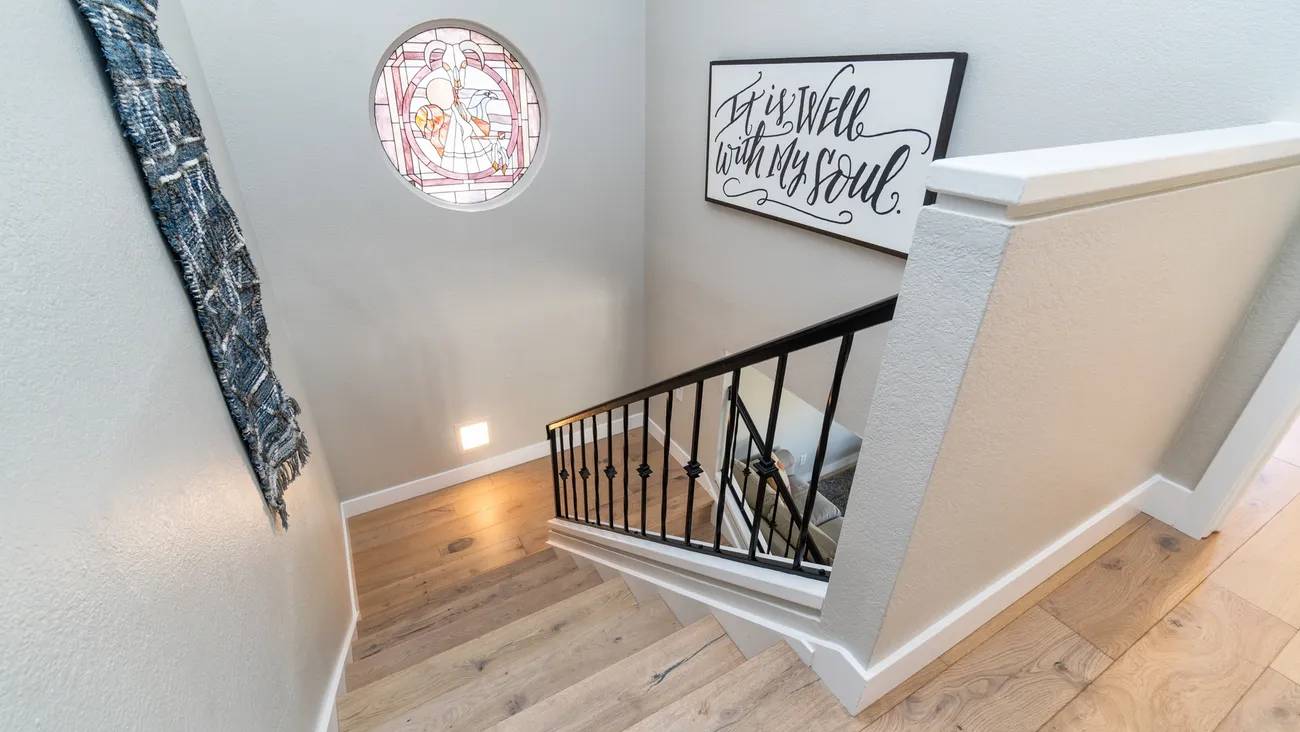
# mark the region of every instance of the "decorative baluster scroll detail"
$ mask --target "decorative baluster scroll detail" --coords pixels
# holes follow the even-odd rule
[[[694,498],[696,482],[703,471],[698,460],[698,451],[703,389],[703,381],[698,381],[695,386],[695,392],[690,457],[684,468],[688,477],[687,502],[683,538],[688,545],[691,541],[694,507]]]
[[[577,465],[574,453],[574,448],[573,423],[567,425],[568,431],[568,453],[569,459],[568,463],[571,469],[571,481],[570,486],[573,508],[572,516],[576,520],[578,516],[577,509],[578,502],[577,495],[577,484],[578,480]]]
[[[793,558],[793,568],[797,570],[801,567],[804,554],[809,545],[808,531],[810,518],[825,458],[830,432],[838,402],[841,384],[853,341],[853,333],[847,333],[841,340],[831,386],[828,395],[824,417],[813,465],[808,493],[806,498],[800,526],[799,543]]]
[[[606,412],[607,418],[607,438],[606,465],[604,473],[608,481],[608,522],[610,529],[615,528],[614,517],[614,481],[617,471],[613,465],[613,443],[612,410]]]
[[[740,370],[736,369],[731,374],[731,385],[728,392],[728,420],[724,435],[724,455],[716,510],[714,543],[713,548],[715,552],[720,551],[722,530],[724,519],[726,496],[731,487],[734,444],[736,437],[736,396],[739,392]]]
[[[569,479],[572,475],[567,460],[567,454],[564,444],[564,431],[562,427],[556,431],[559,448],[560,474],[562,483],[561,490],[561,502],[566,518],[573,518],[575,514],[571,507],[570,494],[570,484]]]
[[[598,420],[597,416],[593,415],[591,419],[593,424],[593,438],[591,442],[592,452],[592,468],[599,470],[600,468],[599,450],[598,449],[599,443]],[[596,475],[593,488],[594,490],[593,501],[595,505],[595,521],[596,525],[601,525],[600,490],[600,476]]]
[[[641,521],[640,534],[645,537],[647,533],[646,521],[648,484],[648,478],[654,473],[647,462],[648,451],[650,402],[648,397],[643,400],[643,417],[641,455],[641,461],[637,468],[637,472],[641,480],[641,492],[640,499]]]
[[[589,500],[588,479],[591,474],[588,469],[587,462],[585,431],[585,420],[579,420],[579,438],[581,443],[579,446],[579,452],[582,457],[582,465],[578,475],[582,478],[583,488],[583,498],[584,520],[590,524],[590,513]]]
[[[755,557],[763,514],[764,494],[768,480],[775,476],[777,471],[772,455],[772,444],[774,440],[788,356],[783,355],[778,358],[765,439],[760,445],[759,479],[755,504],[756,505],[748,553],[750,560]],[[773,516],[772,524],[777,514],[775,502],[779,497],[774,497]]]

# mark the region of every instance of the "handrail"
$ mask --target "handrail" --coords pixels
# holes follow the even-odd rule
[[[848,356],[857,332],[892,320],[897,300],[896,295],[745,350],[548,424],[554,506],[558,518],[768,568],[828,580],[836,545],[810,541],[810,522]],[[775,451],[785,375],[791,354],[835,339],[839,344],[808,490],[801,502],[776,467]],[[696,484],[708,470],[700,460],[700,439],[707,380],[730,375],[730,385],[726,392],[726,415],[716,494],[706,477],[704,485],[717,505],[709,529],[712,541],[695,540]],[[761,432],[738,393],[743,369],[771,359],[775,361],[766,425]],[[688,450],[672,440],[674,390],[693,387]],[[653,468],[649,463],[651,398],[662,399],[661,463]],[[630,464],[631,408],[639,403],[644,420],[640,436],[640,464]],[[747,480],[739,490],[733,479],[742,431],[749,438],[742,473]],[[782,551],[772,550],[781,504],[789,513]],[[682,529],[670,531],[669,497],[679,502],[684,497],[683,513],[671,521]],[[754,506],[745,499],[750,472],[757,472],[758,484]],[[774,485],[772,518],[764,528],[767,483]],[[618,505],[614,483],[621,473],[623,486],[621,527],[616,519]],[[623,440],[615,442],[614,410],[622,411]],[[679,463],[682,476],[672,476],[672,451],[686,453]],[[657,526],[651,529],[650,493],[655,493]],[[729,525],[735,546],[723,546],[723,524]],[[638,502],[631,493],[630,481],[633,474],[640,480]],[[726,513],[728,498],[735,500],[739,516]],[[685,477],[680,493],[673,483]],[[621,445],[621,461],[614,454]],[[594,522],[590,509],[594,497]]]
[[[728,356],[637,390],[623,396],[606,401],[548,424],[548,431],[606,412],[614,408],[636,402],[786,354],[822,343],[861,330],[890,321],[893,316],[897,299],[895,295]]]

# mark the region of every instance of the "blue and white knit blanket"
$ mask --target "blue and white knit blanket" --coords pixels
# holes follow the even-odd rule
[[[267,327],[262,309],[260,284],[234,212],[222,193],[211,164],[200,124],[185,82],[162,47],[157,32],[157,6],[145,0],[75,0],[82,14],[88,19],[105,57],[120,121],[138,156],[162,235],[175,256],[233,422],[240,433],[268,505],[287,529],[286,487],[300,472],[310,452],[297,421],[298,405],[285,392],[272,369]]]

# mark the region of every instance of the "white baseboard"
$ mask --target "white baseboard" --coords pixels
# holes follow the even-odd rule
[[[316,729],[320,732],[324,732],[336,728],[337,720],[335,715],[338,699],[345,691],[344,686],[345,670],[350,654],[359,616],[354,608],[342,641],[331,676],[324,695],[318,715]]]
[[[846,704],[853,713],[857,713],[902,683],[1128,521],[1142,511],[1148,491],[1165,479],[1155,475],[1102,509],[1045,547],[1032,557],[967,600],[891,654],[866,668],[865,675],[854,682],[843,679],[827,680],[828,687],[846,689],[856,686],[861,689],[860,698],[853,704]],[[857,673],[856,669],[842,666],[828,671],[839,676]]]
[[[544,440],[489,458],[342,501],[341,506],[345,518],[357,515],[433,492],[547,456],[550,449],[549,442]],[[606,423],[599,423],[596,434],[587,436],[585,444],[607,437]],[[642,414],[629,414],[629,429],[636,429],[642,425]],[[613,419],[614,434],[621,434],[623,430],[622,418]]]
[[[717,583],[693,564],[701,561],[698,556],[672,557],[659,546],[615,546],[622,536],[584,535],[580,527],[557,526],[551,535],[550,544],[594,562],[607,565],[640,582],[689,598],[755,627],[747,629],[751,633],[765,631],[812,652],[810,665],[845,707],[854,715],[899,685],[1139,513],[1149,492],[1164,479],[1157,474],[1097,512],[944,616],[893,653],[871,665],[826,636],[832,629],[822,627],[814,609],[812,616],[793,613],[788,592],[754,583],[769,578],[760,571],[745,590],[735,581]]]

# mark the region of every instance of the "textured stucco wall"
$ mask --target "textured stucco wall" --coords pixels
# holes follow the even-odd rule
[[[843,628],[849,642],[875,637],[873,659],[882,659],[935,621],[1156,472],[1162,456],[1229,343],[1299,214],[1300,168],[1293,167],[1014,223],[1007,231],[995,280],[956,393],[929,388],[925,369],[913,375],[889,352],[879,395],[910,404],[950,403],[952,409],[933,460],[898,450],[866,464],[850,502],[845,549],[849,557],[886,558],[876,552],[886,540],[857,525],[854,511],[894,511],[894,534],[910,525],[900,506],[873,509],[883,491],[919,486],[924,497],[877,637],[869,624],[875,612],[855,614],[851,600],[878,601],[879,595],[855,593],[856,577],[832,583],[829,611],[859,624]],[[966,226],[982,227],[979,218],[933,210],[924,243],[932,244],[941,219],[949,219],[947,237],[958,243],[969,240]],[[901,338],[950,339],[942,323],[900,322],[894,328]],[[874,410],[864,450],[870,453],[874,435],[894,426],[876,422]],[[933,445],[938,434],[932,429],[908,434],[910,439]],[[987,281],[982,268],[972,280]]]
[[[0,32],[0,91],[8,102],[0,119],[0,240],[5,244],[0,276],[0,473],[6,504],[0,511],[0,607],[0,727],[7,730],[174,729],[302,730],[315,728],[350,614],[338,506],[322,449],[288,492],[292,530],[280,531],[266,510],[221,397],[174,266],[154,224],[137,168],[113,114],[98,53],[70,1],[13,5]],[[165,40],[190,79],[215,154],[223,157],[219,137],[179,9],[168,2],[161,21]],[[273,307],[269,312],[277,367],[292,392],[302,387],[283,341],[284,325]],[[308,403],[304,426],[320,448]]]
[[[543,440],[546,422],[640,385],[643,336],[644,6],[642,2],[411,0],[383,2],[186,2],[196,39],[247,201],[248,220],[261,235],[267,275],[284,291],[283,321],[291,334],[340,491],[345,498],[402,483]],[[371,108],[373,74],[388,46],[411,27],[438,18],[465,18],[484,25],[518,48],[537,74],[550,130],[545,155],[524,192],[498,208],[471,213],[450,211],[424,200],[397,177],[376,139]],[[453,425],[481,417],[490,420],[494,444],[465,455],[458,451]]]

